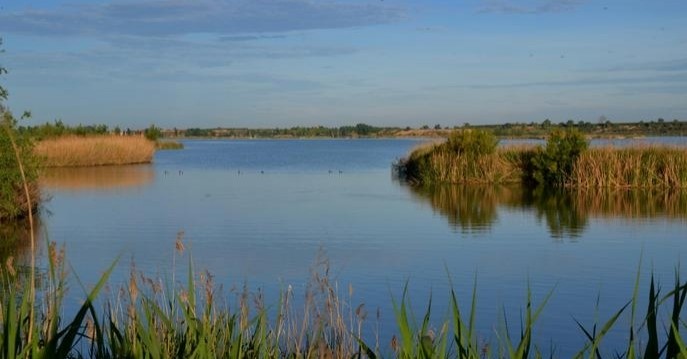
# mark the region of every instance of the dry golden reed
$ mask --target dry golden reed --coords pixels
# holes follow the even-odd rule
[[[615,147],[593,148],[582,152],[574,161],[571,174],[565,176],[561,184],[540,183],[544,185],[559,185],[571,188],[619,188],[687,188],[687,148],[666,146],[633,146],[620,148]],[[516,183],[534,179],[537,168],[537,159],[545,150],[535,146],[511,146],[498,148],[494,153],[476,156],[450,150],[446,143],[426,145],[416,148],[402,164],[411,182],[430,184],[452,183],[457,184],[495,184]]]
[[[490,154],[475,156],[448,150],[444,144],[432,144],[416,148],[405,163],[410,179],[415,182],[426,183],[483,184],[493,184],[516,183],[521,182],[525,174],[523,170],[528,157],[534,153],[534,149],[530,147],[503,147]]]
[[[615,148],[611,147],[591,149],[582,153],[575,163],[569,185],[576,188],[687,188],[687,149],[678,147],[658,146],[638,146],[625,148]]]
[[[114,165],[148,163],[152,161],[155,150],[155,143],[139,136],[102,136],[80,137],[74,136],[43,140],[36,144],[35,153],[42,159],[45,166],[50,167],[69,167]]]

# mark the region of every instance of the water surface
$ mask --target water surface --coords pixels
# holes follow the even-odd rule
[[[390,296],[399,296],[406,282],[418,311],[432,292],[437,316],[445,313],[449,272],[460,299],[467,305],[475,277],[478,284],[478,323],[484,338],[495,338],[495,327],[505,311],[517,327],[529,282],[536,303],[551,290],[555,291],[537,328],[539,343],[548,345],[550,338],[563,358],[581,349],[584,338],[572,318],[591,324],[598,294],[602,318],[624,305],[631,295],[634,277],[642,256],[641,270],[647,275],[652,269],[669,286],[674,268],[687,255],[687,199],[684,193],[650,191],[552,192],[527,190],[517,187],[459,187],[411,188],[391,176],[390,164],[418,144],[418,140],[308,140],[184,141],[184,151],[158,151],[153,165],[56,172],[43,180],[52,197],[41,220],[49,239],[66,245],[70,263],[85,283],[92,283],[118,254],[123,258],[112,280],[117,284],[125,282],[131,261],[144,273],[170,276],[175,237],[183,230],[187,249],[194,256],[197,267],[208,269],[226,289],[246,283],[252,288],[263,287],[268,302],[277,300],[277,291],[289,284],[302,294],[318,252],[324,251],[330,260],[332,277],[344,288],[354,285],[353,306],[365,301],[367,308],[381,308],[383,347],[394,329]],[[610,335],[611,342],[622,339],[624,332]]]

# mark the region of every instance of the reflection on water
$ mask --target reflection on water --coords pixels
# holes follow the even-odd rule
[[[557,238],[582,236],[590,218],[648,219],[679,219],[683,220],[687,218],[687,191],[671,191],[638,189],[570,190],[556,190],[539,188],[533,189],[520,186],[509,187],[501,186],[448,186],[408,187],[414,196],[430,203],[433,209],[447,218],[450,225],[456,229],[467,232],[487,232],[498,219],[499,211],[503,209],[517,209],[534,212],[537,219],[545,222],[552,237]]]
[[[446,216],[450,224],[456,229],[460,229],[464,231],[481,231],[488,230],[497,218],[497,209],[499,202],[506,198],[513,196],[511,189],[506,187],[482,186],[427,186],[425,187],[411,187],[411,193],[422,199],[429,201],[433,209]]]
[[[544,220],[552,237],[557,238],[575,238],[581,236],[588,222],[588,213],[592,212],[590,207],[585,206],[586,201],[584,199],[590,192],[577,192],[561,189],[555,189],[537,188],[535,189],[523,189],[519,202],[513,203],[505,203],[505,205],[513,207],[526,209],[530,208],[534,209],[536,217],[540,221]]]
[[[19,221],[3,222],[0,226],[0,264],[4,264],[9,257],[15,257],[14,262],[23,264],[28,262],[24,260],[30,255],[30,226],[28,220],[17,220]],[[39,242],[39,228],[41,228],[41,223],[40,218],[34,218],[34,236]]]
[[[152,166],[148,165],[134,165],[130,166],[112,166],[90,167],[64,168],[48,168],[41,175],[41,185],[53,189],[76,191],[83,190],[103,190],[136,187],[144,186],[150,183],[154,180],[155,173]]]

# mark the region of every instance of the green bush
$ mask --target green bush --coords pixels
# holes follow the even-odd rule
[[[453,131],[448,140],[447,145],[450,150],[456,153],[474,157],[492,154],[494,153],[498,144],[498,140],[493,133],[481,130],[460,130],[458,131]]]
[[[37,175],[37,165],[32,152],[32,143],[27,137],[18,134],[16,121],[9,110],[4,106],[4,102],[7,98],[8,92],[0,85],[0,223],[26,215],[29,208],[29,203],[26,198],[24,184],[17,157],[22,162],[25,176],[31,195],[37,200],[38,188],[36,183]],[[6,73],[5,69],[0,65],[0,75]],[[37,201],[33,199],[32,203],[33,207]],[[29,116],[28,111],[24,116]]]
[[[532,158],[533,172],[533,178],[538,184],[548,186],[563,186],[570,179],[575,162],[581,153],[587,149],[588,143],[582,134],[576,130],[564,131],[556,130],[551,133],[545,148],[540,148]]]
[[[16,121],[9,111],[0,111],[0,223],[26,215],[29,207],[26,199],[23,181],[12,140],[14,140],[19,157],[22,163],[27,182],[32,198],[32,207],[36,204],[38,199],[37,172],[37,163],[32,152],[32,142],[25,136],[21,136],[16,130]]]
[[[153,125],[144,130],[144,137],[151,141],[157,141],[161,136],[162,138],[162,130],[158,127],[153,124]]]

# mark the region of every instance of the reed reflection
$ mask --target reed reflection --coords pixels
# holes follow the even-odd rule
[[[683,220],[687,219],[687,191],[634,189],[575,190],[497,186],[482,186],[449,185],[428,187],[409,187],[412,194],[424,202],[429,202],[434,210],[446,217],[451,227],[466,232],[475,232],[488,231],[498,219],[499,209],[519,209],[525,211],[532,211],[536,219],[544,222],[553,238],[576,238],[583,234],[588,225],[590,218],[609,219],[660,219]]]
[[[18,221],[3,222],[0,226],[0,264],[6,264],[9,258],[12,257],[12,262],[21,266],[28,265],[30,256],[31,230],[28,219],[16,220]],[[33,231],[37,243],[43,243],[40,234],[41,222],[39,217],[34,217],[34,226]]]
[[[148,165],[133,165],[131,166],[112,166],[90,167],[56,168],[48,168],[41,175],[40,181],[42,186],[54,189],[74,191],[87,190],[106,190],[128,188],[141,187],[151,183],[155,177],[155,173],[152,166]]]
[[[511,189],[507,187],[499,186],[429,186],[425,187],[410,187],[412,192],[416,197],[429,202],[434,210],[446,217],[453,228],[468,232],[480,232],[488,230],[497,219],[497,209],[499,202],[512,196]]]

